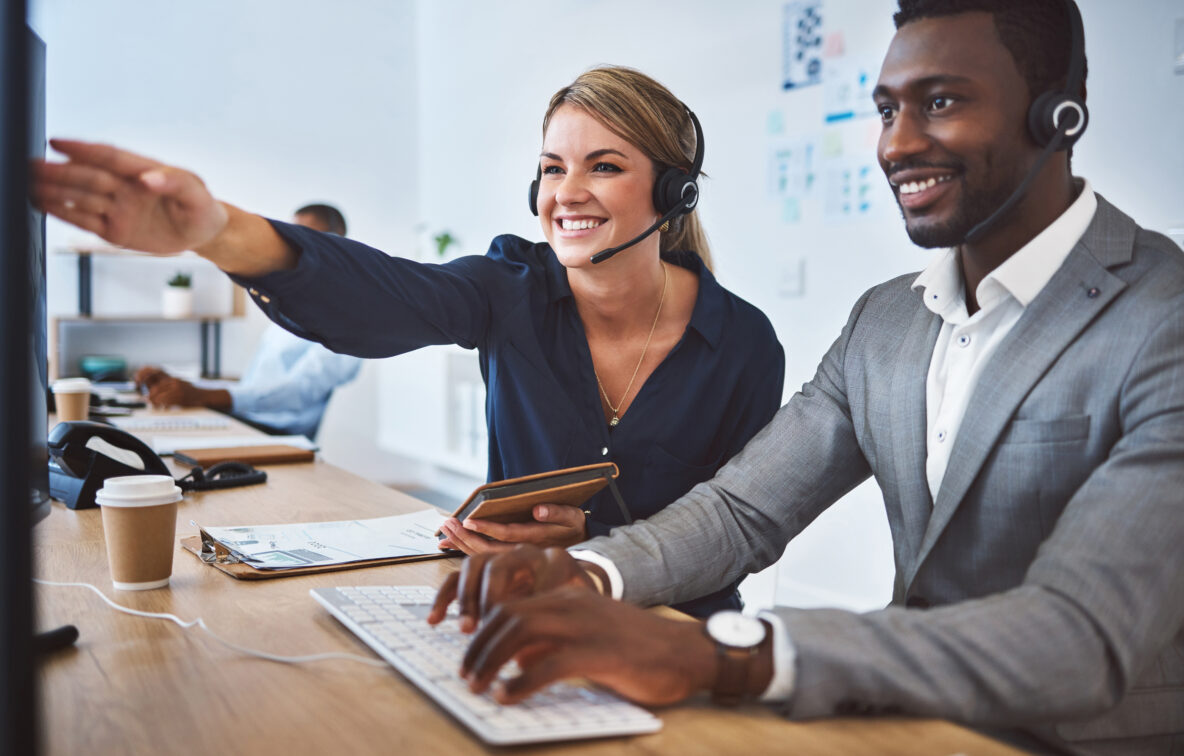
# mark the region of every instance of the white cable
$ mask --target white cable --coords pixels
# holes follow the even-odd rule
[[[207,626],[202,618],[187,622],[171,614],[146,612],[129,608],[115,603],[96,587],[88,583],[68,582],[57,582],[34,578],[33,582],[44,585],[60,587],[85,587],[97,594],[103,601],[116,610],[131,615],[150,618],[170,620],[184,629],[198,626],[215,640],[227,647],[239,652],[273,662],[297,664],[333,659],[340,659],[354,661],[377,667],[388,668],[388,664],[383,661],[347,653],[333,652],[304,656],[281,656],[254,650],[235,644],[220,637]]]

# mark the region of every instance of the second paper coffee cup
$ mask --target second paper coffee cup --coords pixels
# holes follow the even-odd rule
[[[104,532],[113,586],[120,590],[144,590],[168,586],[172,565],[178,501],[182,498],[181,490],[169,475],[136,475],[108,478],[96,496],[96,501],[101,508]]]
[[[62,422],[84,420],[88,420],[91,389],[91,382],[85,378],[66,378],[57,380],[52,384],[58,420]]]

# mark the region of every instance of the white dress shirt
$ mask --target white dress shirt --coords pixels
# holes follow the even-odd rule
[[[927,444],[926,473],[932,497],[936,499],[960,425],[983,368],[1029,304],[1047,284],[1085,232],[1096,213],[1097,199],[1088,182],[1083,180],[1079,196],[1062,215],[982,280],[975,291],[979,309],[973,316],[968,314],[963,280],[956,249],[945,249],[915,280],[912,289],[921,291],[924,305],[944,321],[931,358],[926,384]],[[774,613],[762,612],[758,615],[773,627],[774,675],[760,700],[779,701],[791,698],[794,686],[796,650],[782,622]],[[622,575],[611,561],[592,551],[574,549],[571,556],[601,566],[608,575],[610,596],[620,600],[624,589]]]
[[[315,435],[333,390],[353,379],[359,371],[362,360],[356,357],[334,353],[319,344],[302,339],[272,323],[263,333],[256,353],[242,380],[228,391],[232,398],[232,411],[249,419],[291,434]]]
[[[1047,284],[1085,232],[1096,211],[1097,199],[1088,182],[1084,182],[1079,196],[1061,216],[984,278],[976,289],[976,299],[980,309],[972,315],[968,315],[964,284],[956,249],[945,249],[917,278],[911,287],[922,293],[924,305],[943,320],[931,359],[926,382],[927,436],[926,472],[932,499],[936,500],[961,423],[982,371],[1000,344],[1023,314],[1028,305]]]

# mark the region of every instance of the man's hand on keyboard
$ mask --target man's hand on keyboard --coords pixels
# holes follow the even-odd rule
[[[475,694],[489,689],[500,703],[514,703],[558,680],[574,677],[587,678],[639,703],[658,706],[677,702],[712,686],[716,672],[716,648],[703,631],[701,623],[668,619],[648,611],[602,596],[590,590],[563,589],[500,604],[489,613],[466,653],[460,670]],[[495,682],[499,669],[513,658],[522,670],[519,676]]]
[[[509,551],[496,554],[474,554],[462,562],[460,571],[449,576],[438,591],[428,622],[435,625],[444,619],[447,607],[454,599],[458,602],[460,630],[467,633],[475,631],[479,620],[504,601],[522,598],[563,587],[596,592],[595,584],[586,571],[586,564],[573,559],[565,550],[555,547],[544,549],[522,543]]]

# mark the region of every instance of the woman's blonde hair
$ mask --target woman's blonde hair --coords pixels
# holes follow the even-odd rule
[[[659,82],[632,68],[621,66],[602,66],[585,71],[574,82],[555,93],[551,99],[543,121],[544,137],[554,113],[562,106],[569,104],[583,109],[611,131],[639,149],[655,164],[655,178],[671,166],[691,172],[696,148],[695,128],[684,104]],[[671,221],[670,230],[660,235],[660,252],[664,258],[674,251],[688,250],[697,254],[708,269],[712,267],[709,245],[696,209]]]

